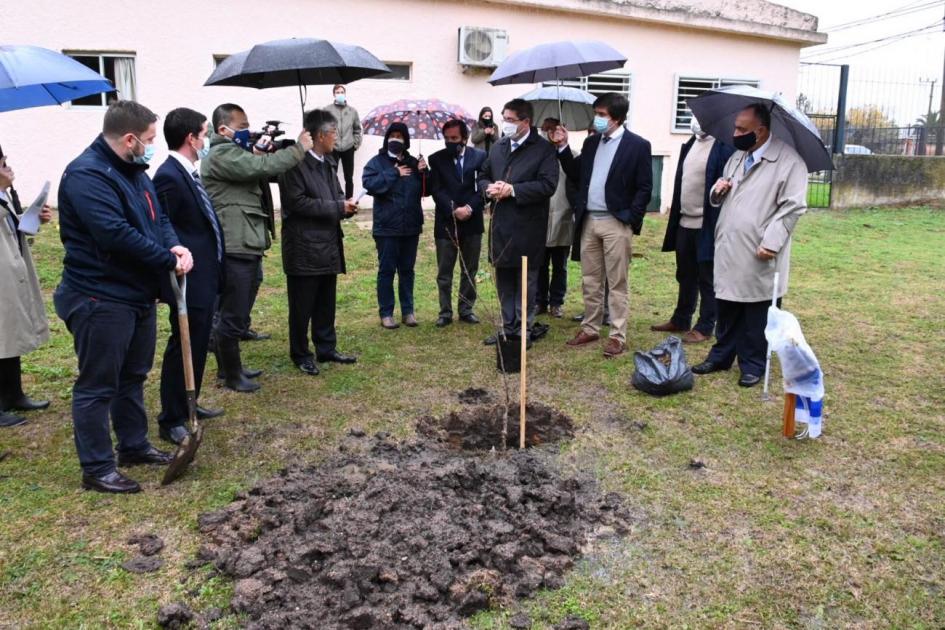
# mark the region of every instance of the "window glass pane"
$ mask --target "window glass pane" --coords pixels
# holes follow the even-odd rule
[[[695,97],[710,89],[735,85],[749,85],[753,87],[758,87],[760,81],[754,80],[730,79],[698,77],[680,77],[677,81],[677,96],[674,114],[674,131],[688,131],[692,115],[686,103],[687,99]]]
[[[379,75],[371,78],[390,80],[394,80],[409,81],[411,77],[411,68],[412,64],[406,63],[384,62],[392,72],[388,74]]]
[[[68,55],[97,73],[100,73],[100,57],[97,55]],[[73,106],[101,106],[103,103],[103,97],[99,93],[71,101]]]

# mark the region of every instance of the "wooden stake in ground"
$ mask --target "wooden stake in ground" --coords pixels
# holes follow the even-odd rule
[[[520,449],[525,449],[526,423],[527,381],[527,347],[528,335],[527,324],[528,318],[527,313],[528,259],[524,255],[521,260],[521,330],[520,385]]]
[[[794,439],[795,430],[796,395],[791,393],[785,393],[784,398],[783,427],[783,436],[790,439]]]

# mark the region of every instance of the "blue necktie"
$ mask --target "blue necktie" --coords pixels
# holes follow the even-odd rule
[[[608,143],[611,139],[611,137],[609,136],[603,136],[602,141],[604,144]]]
[[[511,144],[511,152],[513,152],[519,147],[519,143],[514,141]]]
[[[753,153],[749,153],[745,161],[744,172],[746,174],[754,163]]]
[[[223,250],[221,233],[217,218],[213,209],[212,203],[205,189],[202,184],[199,174],[195,171],[192,175],[203,203],[204,212],[211,224],[217,244],[217,256],[218,262],[222,261]]]
[[[463,180],[463,167],[462,158],[457,158],[455,163],[456,171],[458,177],[460,182],[464,181]]]

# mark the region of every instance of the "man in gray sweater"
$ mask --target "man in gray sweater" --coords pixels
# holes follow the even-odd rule
[[[338,121],[337,134],[337,144],[332,154],[336,163],[341,165],[344,177],[345,187],[345,199],[352,199],[354,192],[353,176],[354,172],[354,154],[362,144],[362,129],[358,111],[347,103],[346,89],[344,85],[338,84],[333,87],[333,102],[323,109],[328,112]]]

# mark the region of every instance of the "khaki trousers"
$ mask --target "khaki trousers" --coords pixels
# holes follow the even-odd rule
[[[605,278],[609,287],[610,337],[625,344],[629,308],[628,269],[631,256],[631,246],[632,228],[611,216],[600,219],[588,216],[584,219],[581,241],[581,262],[583,281],[583,295],[585,310],[582,328],[586,334],[598,335],[603,319],[604,307],[603,301]]]

